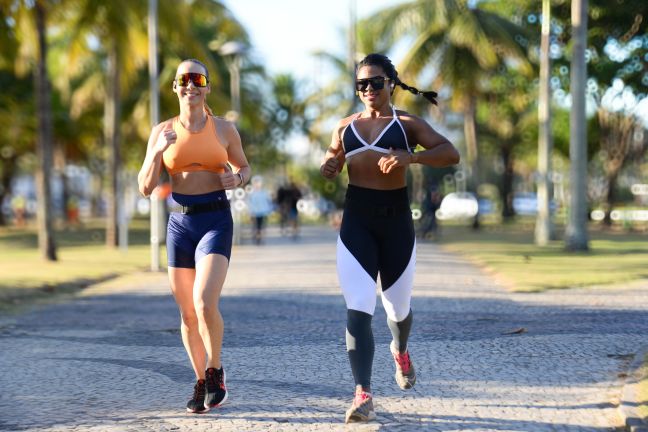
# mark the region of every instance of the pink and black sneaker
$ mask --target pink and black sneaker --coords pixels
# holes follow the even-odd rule
[[[401,353],[395,349],[394,345],[390,343],[390,349],[395,361],[396,367],[395,379],[400,388],[404,390],[412,388],[416,381],[416,373],[408,351]]]
[[[373,403],[372,394],[363,390],[359,385],[356,389],[355,397],[351,406],[346,412],[345,423],[366,422],[376,419]]]

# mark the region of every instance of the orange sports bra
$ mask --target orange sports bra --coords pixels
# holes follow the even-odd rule
[[[163,154],[163,162],[170,176],[181,172],[196,171],[209,171],[219,173],[225,172],[223,166],[228,160],[228,155],[226,149],[219,141],[217,136],[213,117],[208,115],[204,127],[198,132],[189,132],[182,124],[177,116],[173,121],[172,127],[177,136],[176,142],[168,147]]]

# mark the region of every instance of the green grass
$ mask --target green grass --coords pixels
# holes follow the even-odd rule
[[[475,232],[465,226],[444,224],[440,243],[447,249],[461,254],[484,267],[509,288],[516,291],[535,291],[593,285],[623,284],[648,278],[648,243],[643,233],[619,233],[590,230],[590,253],[566,253],[563,241],[555,241],[543,248],[533,244],[533,224],[525,222],[508,225],[485,225],[481,231]],[[33,229],[0,228],[0,308],[51,297],[53,293],[73,292],[92,283],[114,277],[148,269],[150,260],[148,220],[132,221],[129,231],[129,245],[127,253],[104,246],[104,226],[98,221],[81,228],[59,230],[56,235],[59,260],[53,263],[42,260],[37,249],[37,236]]]
[[[0,301],[0,305],[5,307],[35,300],[51,297],[53,293],[64,293],[71,292],[92,283],[136,271],[146,270],[150,264],[150,251],[148,225],[148,221],[132,221],[129,231],[129,248],[124,252],[118,249],[110,249],[105,246],[104,228],[100,223],[96,222],[82,228],[57,230],[55,237],[58,249],[58,262],[47,262],[41,258],[37,249],[37,236],[33,228],[22,229],[8,228],[0,229]]]
[[[563,240],[552,241],[548,246],[540,247],[533,244],[533,224],[515,224],[501,226],[486,226],[480,231],[475,232],[466,227],[454,226],[444,227],[441,244],[449,250],[459,253],[484,267],[506,286],[515,291],[536,291],[593,285],[604,285],[621,284],[648,278],[648,245],[645,234],[608,232],[590,229],[590,252],[572,253],[565,251]]]

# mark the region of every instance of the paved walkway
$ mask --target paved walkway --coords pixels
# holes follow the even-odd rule
[[[419,244],[415,295],[413,303],[415,325],[409,346],[420,377],[414,390],[400,392],[393,380],[393,366],[388,347],[390,338],[380,301],[374,321],[376,348],[373,383],[378,420],[370,425],[344,426],[342,416],[351,399],[353,387],[344,345],[345,308],[335,275],[335,233],[325,228],[311,228],[296,243],[273,236],[262,246],[236,246],[221,306],[226,324],[224,357],[231,397],[224,407],[201,416],[186,414],[183,407],[191,392],[193,376],[178,333],[179,318],[164,275],[144,274],[92,287],[72,301],[40,308],[21,315],[0,319],[0,430],[67,431],[253,431],[266,430],[299,431],[363,430],[410,431],[611,431],[622,424],[617,408],[626,371],[638,348],[648,343],[648,291],[647,287],[556,291],[540,294],[509,294],[478,269],[434,244]]]

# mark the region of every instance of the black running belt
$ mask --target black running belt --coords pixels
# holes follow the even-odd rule
[[[215,202],[201,203],[190,205],[178,205],[171,208],[171,212],[178,212],[184,214],[191,214],[208,212],[229,209],[230,207],[229,201],[213,201]]]

